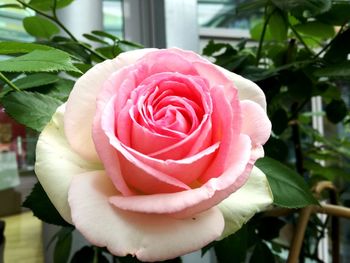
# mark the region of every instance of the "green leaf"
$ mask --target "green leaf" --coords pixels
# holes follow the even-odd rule
[[[341,26],[345,23],[350,20],[350,2],[348,1],[332,1],[332,6],[330,10],[316,17],[317,19],[318,20],[324,23]]]
[[[110,39],[114,41],[117,40],[119,40],[119,38],[111,34],[104,31],[95,30],[91,32],[93,34],[101,37],[105,37]]]
[[[279,237],[279,234],[282,227],[286,225],[286,223],[282,220],[276,217],[261,217],[257,222],[257,228],[258,236],[265,240],[271,240],[275,238]]]
[[[229,236],[222,240],[215,242],[215,253],[219,263],[232,262],[233,257],[237,263],[242,262],[245,260],[248,247],[248,229],[245,224],[241,229],[232,235]]]
[[[51,74],[47,73],[38,73],[30,75],[29,75],[12,82],[20,89],[23,90],[46,85],[54,83],[58,81],[59,79],[60,78],[56,75]],[[0,93],[0,98],[12,90],[9,86],[4,86],[4,87]]]
[[[332,100],[325,108],[326,115],[328,119],[329,120],[333,123],[335,123],[335,124],[340,122],[345,118],[348,113],[348,110],[345,102],[341,99],[339,100]]]
[[[103,255],[101,249],[97,247],[89,246],[84,246],[74,254],[73,258],[71,259],[70,263],[83,263],[81,262],[88,263],[97,263],[95,262],[102,263],[109,263],[108,259]]]
[[[26,199],[23,204],[23,206],[31,209],[36,217],[43,221],[47,223],[52,224],[63,226],[68,226],[73,227],[63,219],[56,209],[52,204],[40,183],[36,183],[30,194]]]
[[[36,16],[33,16],[29,17],[25,17],[23,20],[23,25],[26,31],[31,35],[38,38],[42,38],[49,39],[54,35],[59,33],[60,29],[53,23],[47,19],[42,17]]]
[[[288,28],[286,23],[282,12],[276,10],[271,16],[268,22],[269,31],[273,40],[280,41],[284,41],[288,38],[287,37]]]
[[[42,11],[47,11],[52,10],[53,6],[53,1],[51,0],[31,0],[29,3],[29,5],[33,6],[33,7]],[[57,4],[56,8],[62,8],[68,5],[75,0],[57,0]]]
[[[267,156],[280,161],[283,162],[287,159],[288,155],[288,146],[283,140],[272,137],[270,137],[270,138],[266,144],[265,143],[264,148],[266,155]]]
[[[274,198],[274,204],[278,206],[290,208],[298,208],[307,206],[313,204],[318,204],[318,201],[314,198],[307,185],[301,176],[293,170],[279,162],[268,157],[264,157],[256,162],[256,166],[263,171],[266,175],[270,185]]]
[[[57,108],[62,102],[58,100],[43,94],[32,92],[23,91],[19,92],[12,92],[2,98],[1,102],[5,108],[5,111],[12,117],[20,123],[28,127],[38,131],[41,131],[50,120],[53,114]]]
[[[295,24],[295,29],[300,33],[311,36],[317,37],[321,39],[326,39],[331,38],[335,35],[335,31],[334,26],[322,23],[323,22],[315,21],[311,21],[309,22],[304,23],[296,25]]]
[[[343,32],[335,37],[331,44],[331,45],[327,52],[325,53],[324,58],[327,62],[334,63],[338,63],[342,62],[347,61],[347,57],[349,53],[350,39],[350,28],[349,28]]]
[[[251,257],[249,263],[271,263],[276,262],[274,256],[267,245],[263,242],[258,242],[260,243],[257,243],[254,249]]]
[[[21,9],[23,8],[19,5],[15,4],[2,4],[1,3],[0,8],[12,8]]]
[[[56,50],[36,50],[27,54],[17,57],[2,61],[0,61],[0,71],[9,72],[40,72],[63,71],[72,71],[81,72],[76,68],[74,67],[68,54],[62,51]]]
[[[339,62],[335,64],[326,65],[326,66],[322,68],[317,69],[312,73],[317,77],[322,77],[339,78],[343,78],[350,79],[350,61],[346,61],[342,62]]]
[[[287,113],[284,109],[280,108],[273,113],[273,114],[271,118],[272,128],[275,134],[279,135],[283,133],[283,132],[288,126],[288,117]]]
[[[57,241],[54,250],[54,256],[53,254],[54,263],[64,263],[68,262],[72,245],[72,232],[73,232],[75,228],[70,226],[71,227],[62,227],[58,233],[57,234]]]
[[[100,38],[90,34],[84,33],[86,34],[83,34],[84,37],[89,40],[95,42],[103,44],[107,44],[108,45],[109,43]]]
[[[70,93],[73,87],[75,82],[69,79],[60,79],[58,82],[54,83],[53,87],[48,90],[45,94],[49,96],[57,99],[63,102],[64,102],[67,100]]]
[[[37,44],[31,43],[18,42],[6,41],[2,41],[4,42],[0,42],[0,54],[3,55],[12,54],[27,53],[31,52],[35,50],[54,50],[54,48],[44,45]]]

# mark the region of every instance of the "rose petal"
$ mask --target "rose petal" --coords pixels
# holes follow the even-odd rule
[[[83,159],[73,151],[71,149],[66,139],[63,129],[63,117],[65,109],[65,104],[57,109],[51,120],[44,129],[40,135],[37,143],[36,154],[35,172],[42,186],[52,202],[61,215],[66,221],[71,222],[70,210],[67,199],[68,197],[68,189],[73,176],[89,171],[101,169],[101,165],[88,162]]]
[[[141,57],[153,50],[154,49],[141,49],[139,50],[131,51],[120,54],[118,57],[112,60],[108,60],[96,65],[77,80],[67,102],[66,113],[64,119],[65,125],[65,132],[68,140],[72,148],[80,155],[88,160],[96,161],[99,160],[96,152],[91,133],[93,120],[96,107],[96,97],[107,78],[115,72],[124,67],[133,63]]]
[[[231,165],[220,177],[211,179],[205,184],[199,188],[189,190],[180,192],[164,194],[142,195],[129,196],[127,197],[118,195],[110,198],[110,202],[120,209],[131,211],[147,213],[159,213],[157,214],[168,213],[180,217],[187,217],[191,215],[205,210],[217,204],[236,190],[246,181],[253,166],[249,163],[256,160],[250,160],[251,156],[250,155],[251,143],[248,136],[244,135],[240,135],[236,148],[237,152],[232,157]]]
[[[256,103],[252,101],[248,100],[240,101],[240,105],[242,114],[242,128],[241,132],[248,135],[251,139],[254,146],[257,145],[263,145],[267,141],[270,136],[271,132],[271,123],[267,116],[266,112]]]
[[[235,87],[237,87],[238,91],[239,99],[242,100],[250,100],[255,102],[258,104],[266,111],[266,100],[264,92],[260,89],[260,87],[253,82],[239,75],[229,71],[221,67],[217,66],[216,66],[224,75],[234,83]]]
[[[72,218],[75,226],[91,243],[101,247],[106,247],[112,253],[116,255],[123,256],[130,254],[143,261],[160,261],[176,257],[199,249],[220,236],[224,226],[224,221],[221,213],[218,209],[213,208],[205,212],[186,219],[176,219],[163,215],[156,215],[135,213],[123,211],[115,208],[108,201],[108,197],[118,194],[113,187],[107,176],[102,172],[93,172],[78,176],[73,178],[69,192],[69,203],[72,209]]]
[[[239,189],[224,200],[218,205],[219,208],[223,214],[225,219],[225,228],[221,238],[225,238],[227,236],[232,234],[241,228],[243,224],[247,222],[254,214],[261,211],[265,209],[272,204],[273,200],[273,196],[268,182],[266,177],[264,173],[256,167],[254,167],[246,183]]]

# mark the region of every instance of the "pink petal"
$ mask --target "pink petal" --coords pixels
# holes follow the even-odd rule
[[[260,87],[253,82],[239,75],[229,71],[221,67],[217,66],[216,66],[218,70],[219,70],[229,79],[230,79],[235,86],[238,90],[238,95],[240,100],[250,100],[255,102],[258,104],[266,111],[266,100],[264,92],[260,89]]]
[[[145,193],[164,192],[174,192],[189,189],[187,185],[176,179],[153,168],[143,163],[128,152],[116,137],[114,130],[115,125],[114,98],[113,96],[106,106],[100,120],[98,119],[99,115],[96,116],[96,125],[94,125],[94,139],[98,147],[99,153],[103,162],[108,175],[111,177],[113,182],[118,190],[121,191],[121,189],[127,190],[126,185],[130,184],[136,189]],[[104,138],[102,132],[107,136],[109,143]],[[117,156],[119,158],[119,162],[114,162]]]
[[[251,138],[253,145],[263,145],[267,141],[270,136],[271,132],[271,123],[262,107],[256,103],[252,101],[248,100],[243,100],[245,101],[240,101],[240,105],[242,113],[242,133],[247,134]]]
[[[211,95],[213,102],[212,127],[213,125],[213,141],[220,141],[220,148],[215,158],[207,170],[199,179],[200,182],[203,183],[207,182],[211,178],[220,176],[225,170],[228,165],[231,164],[227,162],[232,154],[231,152],[236,150],[235,145],[238,138],[241,122],[240,111],[238,101],[233,98],[231,104],[226,98],[223,90],[218,87],[213,87],[211,91]]]
[[[250,155],[251,143],[249,137],[245,135],[241,135],[236,146],[237,152],[231,156],[231,164],[227,169],[220,177],[211,179],[205,184],[198,188],[180,192],[163,194],[141,195],[126,197],[118,195],[110,198],[110,202],[120,209],[137,212],[150,213],[168,213],[180,217],[186,217],[206,210],[214,206],[242,186],[247,179],[253,166],[252,163],[256,160],[252,160]]]
[[[73,150],[87,160],[98,161],[99,159],[96,152],[91,133],[93,120],[96,106],[96,98],[102,87],[104,82],[113,73],[124,67],[133,63],[141,57],[150,52],[154,49],[141,49],[139,50],[131,51],[120,54],[118,57],[112,60],[107,60],[95,66],[77,80],[67,102],[65,118],[65,132],[68,140]]]
[[[72,217],[75,227],[93,244],[102,247],[106,247],[113,255],[124,256],[130,254],[143,261],[160,261],[177,257],[199,249],[217,238],[221,235],[224,225],[222,214],[218,209],[213,208],[204,212],[185,219],[176,219],[165,215],[143,214],[124,211],[117,209],[108,202],[109,197],[118,194],[107,177],[101,172],[94,172],[78,176],[73,179],[69,192],[69,202],[72,212]]]

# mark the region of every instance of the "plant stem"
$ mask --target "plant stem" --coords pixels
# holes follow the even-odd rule
[[[267,26],[270,18],[273,12],[271,14],[267,15],[267,4],[265,7],[265,16],[266,18],[263,27],[261,35],[259,41],[259,43],[256,56],[256,63],[257,67],[259,65],[259,61],[261,56],[262,48],[263,43],[266,32]]]
[[[7,76],[3,75],[0,71],[0,79],[4,81],[5,83],[9,85],[9,87],[10,87],[15,91],[21,91],[18,87],[7,78],[5,77]]]
[[[304,166],[303,155],[301,146],[300,133],[299,124],[297,119],[298,113],[296,113],[295,119],[291,122],[293,124],[291,125],[292,131],[292,140],[294,145],[294,149],[296,161],[296,168],[298,173],[302,176],[304,176]],[[292,106],[292,112],[299,112],[298,111],[298,103],[294,103]]]
[[[291,25],[288,19],[289,18],[286,18],[286,22],[287,20],[288,25],[291,29],[297,38],[308,52],[311,54],[315,54],[313,52],[307,45],[301,36],[296,30],[292,24]]]
[[[57,2],[54,0],[53,9],[52,8],[53,16],[51,16],[26,3],[21,0],[15,0],[20,3],[24,6],[31,9],[36,12],[36,13],[41,15],[56,23],[72,40],[82,47],[87,50],[91,53],[103,60],[106,60],[107,58],[101,54],[92,49],[85,44],[79,41],[65,26],[58,18],[56,11],[57,7]]]

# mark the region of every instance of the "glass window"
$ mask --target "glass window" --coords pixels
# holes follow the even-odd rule
[[[103,22],[104,30],[114,35],[121,37],[123,37],[123,21],[122,4],[122,0],[104,0],[103,3]]]
[[[34,14],[32,11],[13,8],[0,8],[0,40],[7,40],[32,41],[35,39],[27,34],[24,29],[22,23],[22,19],[27,16],[30,16]],[[12,4],[15,2],[12,0],[0,0],[0,5],[7,4]]]
[[[200,27],[211,28],[227,28],[244,30],[248,30],[254,24],[255,20],[262,16],[262,10],[255,10],[252,12],[236,13],[235,8],[240,4],[246,2],[245,0],[198,0],[198,22]]]

